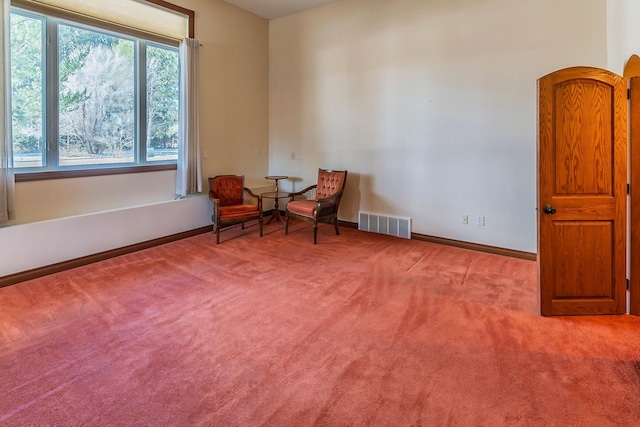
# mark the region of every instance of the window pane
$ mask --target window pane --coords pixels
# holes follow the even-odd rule
[[[179,101],[179,63],[177,50],[148,45],[147,51],[147,161],[177,160]]]
[[[133,41],[65,25],[59,25],[59,166],[93,165],[115,163],[131,163],[135,161],[134,151],[135,139],[134,45]]]
[[[45,156],[43,126],[44,109],[43,80],[43,65],[44,61],[43,42],[44,20],[15,13],[11,13],[10,35],[11,39],[11,66],[12,112],[14,164],[15,168],[28,167],[40,167],[44,165]]]

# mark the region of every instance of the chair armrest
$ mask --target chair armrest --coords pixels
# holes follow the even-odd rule
[[[243,190],[249,194],[251,196],[256,198],[260,198],[262,196],[260,195],[256,195],[256,194],[252,192],[252,190],[246,187],[244,187]]]
[[[292,200],[296,199],[296,198],[304,200],[315,200],[315,191],[317,187],[317,184],[314,184],[300,191],[296,192],[289,192],[288,197]],[[310,192],[313,191],[311,194],[304,194]],[[300,197],[300,196],[304,196],[305,197]]]
[[[244,187],[243,202],[246,204],[257,204],[258,207],[261,212],[262,210],[262,202],[263,198],[261,194],[256,194],[252,192],[253,191],[246,187]],[[245,197],[248,195],[250,197]]]
[[[215,197],[212,191],[209,191],[209,194],[208,194],[213,206],[213,216],[215,217],[219,216],[219,207],[220,199],[215,198]]]

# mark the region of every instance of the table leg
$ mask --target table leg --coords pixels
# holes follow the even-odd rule
[[[274,206],[274,210],[270,218],[266,223],[267,224],[271,223],[272,220],[276,219],[282,223],[283,225],[285,224],[285,220],[281,214],[279,210],[279,199],[275,198]]]

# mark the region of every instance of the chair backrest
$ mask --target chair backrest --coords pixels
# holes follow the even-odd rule
[[[319,169],[318,174],[318,178],[316,190],[316,198],[323,198],[328,197],[339,191],[343,190],[346,182],[347,171],[339,171],[335,170]]]
[[[226,206],[239,205],[243,204],[244,176],[230,175],[220,175],[209,179],[210,190],[215,198],[220,200],[220,206]]]

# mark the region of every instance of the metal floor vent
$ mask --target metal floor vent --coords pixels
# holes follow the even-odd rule
[[[393,217],[363,212],[359,212],[358,230],[372,232],[389,235],[402,238],[411,239],[411,218]]]

